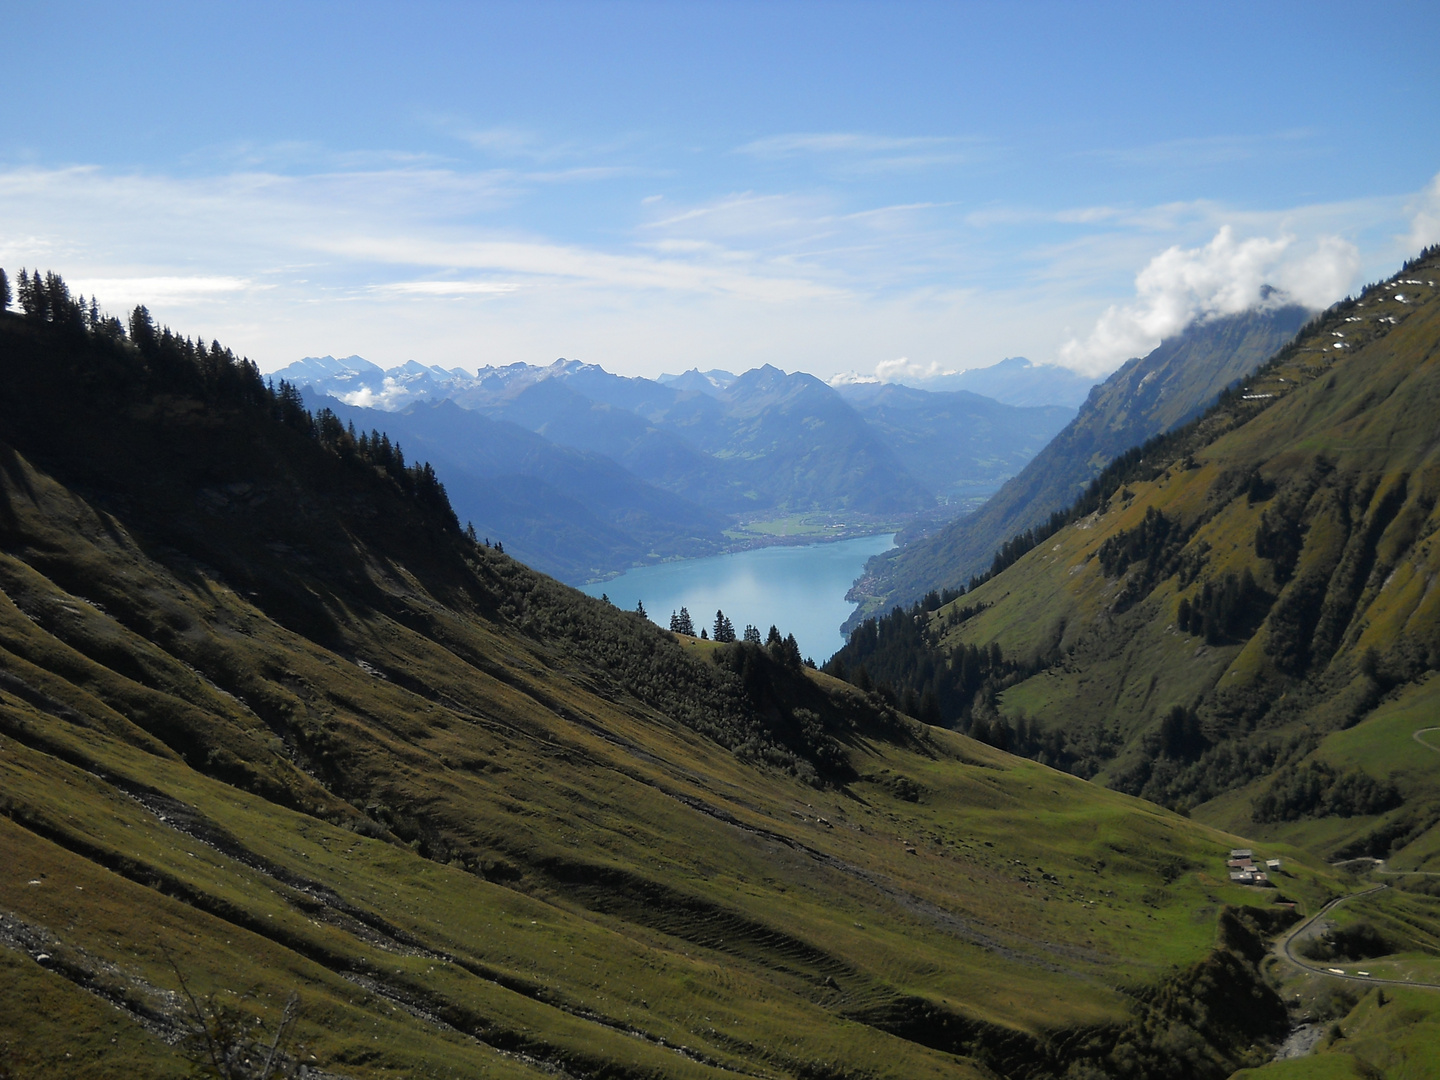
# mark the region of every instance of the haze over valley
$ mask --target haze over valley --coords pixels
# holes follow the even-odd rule
[[[1011,406],[964,390],[926,391],[896,385],[842,384],[837,390],[804,373],[788,374],[769,366],[740,374],[694,371],[657,380],[616,376],[595,365],[559,360],[544,368],[521,364],[471,373],[405,365],[386,372],[358,357],[304,359],[274,374],[300,388],[313,408],[327,407],[360,430],[381,429],[442,467],[457,513],[531,564],[574,584],[600,580],[633,565],[795,540],[835,539],[891,531],[918,518],[940,521],[970,509],[1021,467],[1075,414],[1064,405]],[[1043,399],[1047,376],[1036,368],[1026,388],[1017,376],[1015,393]]]

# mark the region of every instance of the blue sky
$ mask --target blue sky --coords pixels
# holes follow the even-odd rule
[[[412,359],[450,367],[574,357],[632,374],[769,363],[819,374],[956,370],[1019,354],[1100,373],[1204,313],[1244,307],[1270,281],[1315,304],[1330,301],[1440,237],[1440,77],[1431,52],[1440,35],[1440,6],[1288,4],[531,4],[163,4],[20,6],[8,11],[1,49],[8,88],[0,114],[0,265],[52,267],[115,311],[141,300],[174,328],[222,339],[272,370],[308,353],[361,354],[386,366]]]

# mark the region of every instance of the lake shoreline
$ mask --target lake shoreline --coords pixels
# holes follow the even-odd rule
[[[794,547],[819,546],[875,537],[898,535],[899,529],[893,525],[887,527],[859,529],[831,536],[819,535],[801,535],[766,537],[759,536],[724,546],[713,554],[698,556],[667,556],[651,562],[637,563],[603,577],[595,577],[573,587],[583,590],[611,581],[635,570],[684,562],[691,562],[740,553],[778,547]]]
[[[845,644],[840,628],[854,607],[844,597],[870,557],[893,546],[893,532],[833,539],[785,538],[786,542],[766,544],[699,558],[677,559],[636,567],[614,577],[580,586],[581,591],[595,597],[604,596],[617,606],[631,610],[642,604],[650,620],[668,628],[671,612],[689,610],[696,631],[709,630],[716,611],[724,611],[739,635],[748,623],[765,635],[773,624],[783,633],[794,633],[804,655],[823,661]]]

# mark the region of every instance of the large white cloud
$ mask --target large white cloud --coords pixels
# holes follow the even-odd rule
[[[1203,247],[1187,249],[1174,245],[1153,258],[1136,277],[1136,297],[1132,302],[1108,307],[1086,338],[1069,340],[1059,351],[1062,364],[1099,376],[1126,359],[1145,354],[1195,321],[1238,313],[1265,303],[1296,302],[1318,309],[1340,298],[1353,284],[1361,264],[1356,246],[1338,237],[1321,237],[1302,248],[1290,236],[1238,238],[1227,224]],[[1267,295],[1265,286],[1282,291]]]

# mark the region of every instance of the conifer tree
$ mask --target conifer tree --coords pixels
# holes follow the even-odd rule
[[[44,299],[43,294],[43,283],[37,270],[33,276],[28,274],[26,269],[22,267],[18,281],[17,296],[22,312],[29,318],[43,318]]]
[[[780,659],[791,668],[798,670],[803,665],[798,643],[793,634],[787,634],[780,646]]]
[[[2,268],[0,268],[0,312],[8,310],[11,299],[11,292],[8,278]]]
[[[724,615],[723,610],[717,610],[713,630],[713,638],[716,642],[727,643],[734,642],[736,637],[733,625],[729,619]]]
[[[145,305],[139,305],[132,311],[129,322],[129,334],[131,339],[144,355],[149,355],[157,343],[156,329],[152,318]],[[281,385],[282,399],[287,383],[282,380]]]

